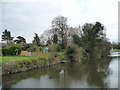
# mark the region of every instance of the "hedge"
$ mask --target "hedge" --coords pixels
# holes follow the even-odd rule
[[[5,56],[12,56],[19,55],[21,52],[21,47],[18,45],[11,45],[11,46],[4,48],[2,48],[2,55]]]

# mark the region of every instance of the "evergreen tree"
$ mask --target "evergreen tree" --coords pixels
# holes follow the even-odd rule
[[[5,30],[5,31],[1,33],[3,33],[2,36],[2,41],[6,41],[7,45],[12,42],[14,37],[11,37],[11,32],[6,29]]]
[[[58,38],[57,34],[54,34],[53,39],[53,43],[57,43],[58,42]]]
[[[38,46],[42,45],[40,43],[40,39],[37,33],[35,33],[35,38],[34,36],[33,44]]]
[[[18,44],[22,44],[26,43],[26,39],[24,37],[20,36],[18,36],[16,40],[13,41],[16,42]]]

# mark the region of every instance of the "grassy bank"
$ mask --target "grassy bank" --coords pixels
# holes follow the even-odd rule
[[[27,56],[7,56],[3,57],[0,57],[0,64],[2,67],[2,74],[4,75],[5,74],[9,74],[18,72],[27,71],[25,70],[33,69],[46,66],[48,65],[49,61],[47,56],[34,57],[32,56],[33,57]]]
[[[116,52],[120,52],[120,49],[113,49],[112,48],[111,53]]]
[[[0,57],[0,66],[2,66],[2,75],[9,74],[11,74],[19,72],[26,71],[32,69],[34,69],[47,66],[57,64],[65,61],[66,60],[65,53],[66,52],[51,52],[43,55],[35,56],[6,56]],[[80,59],[82,56],[80,56],[80,54],[77,56],[76,55],[77,59],[79,55]]]
[[[35,56],[6,56],[0,57],[0,66],[2,66],[2,75],[9,74],[11,74],[19,72],[26,71],[32,69],[34,69],[47,66],[56,64],[62,62],[60,61],[64,59],[64,52],[54,52],[52,53],[48,53],[43,55]]]
[[[0,57],[0,64],[3,64],[13,62],[23,62],[28,61],[29,62],[33,60],[44,59],[48,59],[48,57],[46,56],[42,56],[38,57],[34,56],[2,56],[4,57]]]

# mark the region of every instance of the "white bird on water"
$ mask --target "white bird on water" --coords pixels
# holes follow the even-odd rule
[[[64,74],[64,70],[63,68],[60,72],[60,74]]]

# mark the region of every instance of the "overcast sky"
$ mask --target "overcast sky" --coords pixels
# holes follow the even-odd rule
[[[44,31],[51,28],[51,21],[52,21],[54,17],[61,15],[67,17],[68,21],[68,25],[75,27],[79,25],[81,25],[81,26],[86,23],[86,22],[91,23],[98,21],[102,23],[106,28],[107,37],[108,39],[109,37],[110,41],[118,41],[118,0],[2,0],[2,6],[0,3],[0,9],[2,16],[2,18],[0,14],[0,19],[2,26],[0,23],[1,32],[5,30],[3,29],[7,29],[11,31],[12,35],[12,36],[16,37],[19,35],[21,35],[27,39],[27,42],[31,42],[33,39],[34,33],[38,33],[40,35]]]

